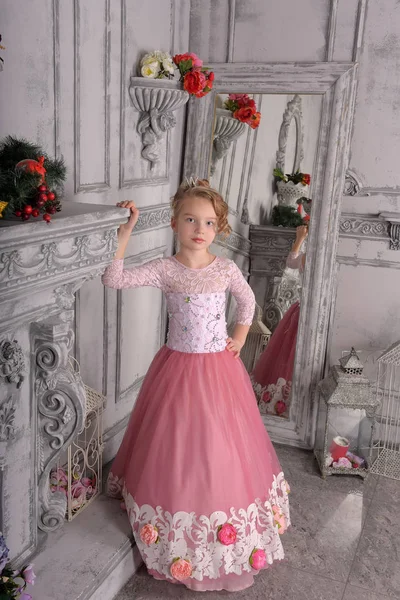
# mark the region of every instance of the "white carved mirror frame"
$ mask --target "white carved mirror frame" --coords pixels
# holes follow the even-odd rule
[[[323,378],[332,299],[335,292],[335,259],[338,235],[341,200],[348,157],[349,133],[351,125],[356,64],[328,62],[300,64],[282,63],[257,64],[231,63],[217,63],[209,65],[215,74],[214,89],[202,99],[191,98],[189,102],[184,167],[184,176],[209,177],[216,94],[242,93],[257,94],[322,94],[322,112],[313,187],[314,203],[310,231],[307,246],[307,259],[303,282],[302,301],[297,348],[294,370],[290,418],[286,420],[273,417],[267,421],[267,428],[273,440],[306,448],[313,448],[315,432],[316,385]]]
[[[296,130],[296,146],[295,150],[294,163],[291,169],[291,174],[300,170],[302,160],[304,159],[303,138],[304,138],[301,99],[300,95],[296,95],[293,99],[289,101],[283,116],[283,119],[279,133],[278,144],[278,149],[276,159],[276,167],[286,174],[286,151],[289,134],[289,129],[294,119]]]

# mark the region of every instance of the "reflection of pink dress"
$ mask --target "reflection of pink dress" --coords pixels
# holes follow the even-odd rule
[[[241,361],[226,350],[225,296],[230,290],[238,302],[238,322],[250,325],[254,311],[254,295],[234,262],[218,257],[208,267],[198,270],[187,268],[172,257],[156,260],[131,270],[123,270],[123,260],[116,260],[106,269],[102,283],[111,288],[159,287],[166,293],[170,327],[168,342],[156,355],[145,378],[121,446],[112,466],[107,485],[109,495],[124,498],[137,545],[150,573],[156,578],[177,582],[171,575],[171,566],[175,558],[187,559],[192,574],[182,581],[188,588],[196,590],[240,590],[252,585],[255,571],[248,561],[253,551],[257,547],[266,553],[266,567],[284,556],[280,536],[289,524],[288,487],[269,437],[261,420],[249,378]],[[234,526],[237,536],[235,543],[226,546],[218,540],[218,527],[228,522]],[[146,528],[149,542],[158,534],[158,543],[145,544],[139,534],[148,523],[157,529]]]
[[[291,390],[300,310],[299,302],[295,302],[284,315],[275,330],[266,348],[260,357],[251,375],[253,386],[259,402],[259,409],[262,414],[272,414],[287,418],[289,414],[289,398]],[[296,253],[290,252],[286,262],[287,267],[303,271],[303,261],[304,253]]]

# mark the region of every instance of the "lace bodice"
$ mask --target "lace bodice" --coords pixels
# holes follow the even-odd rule
[[[251,325],[255,307],[255,299],[253,293],[236,264],[232,261],[224,258],[216,257],[210,265],[201,269],[188,268],[173,257],[152,260],[141,266],[130,269],[123,269],[123,260],[115,260],[106,270],[101,280],[105,286],[117,289],[150,286],[159,288],[166,294],[169,320],[170,325],[167,345],[171,348],[183,352],[199,353],[218,352],[225,349],[227,336],[225,314],[226,292],[231,292],[237,301],[236,323]]]

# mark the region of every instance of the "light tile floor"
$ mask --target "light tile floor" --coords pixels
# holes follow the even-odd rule
[[[325,482],[320,476],[312,453],[281,446],[275,446],[287,479],[292,487],[290,497],[292,528],[283,538],[287,561],[263,572],[255,578],[255,584],[249,589],[233,594],[226,592],[192,592],[184,587],[154,580],[147,573],[144,567],[130,580],[114,600],[163,600],[167,598],[217,600],[226,597],[233,597],[237,600],[384,600],[388,598],[400,599],[400,482],[371,476],[364,483],[360,477],[330,476]]]

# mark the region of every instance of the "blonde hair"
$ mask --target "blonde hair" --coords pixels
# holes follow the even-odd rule
[[[204,179],[191,178],[184,180],[173,197],[171,203],[173,218],[177,218],[181,209],[184,199],[190,197],[199,197],[207,199],[211,202],[217,217],[217,233],[227,236],[231,233],[231,228],[228,222],[228,206],[218,191],[210,187],[208,180]]]

